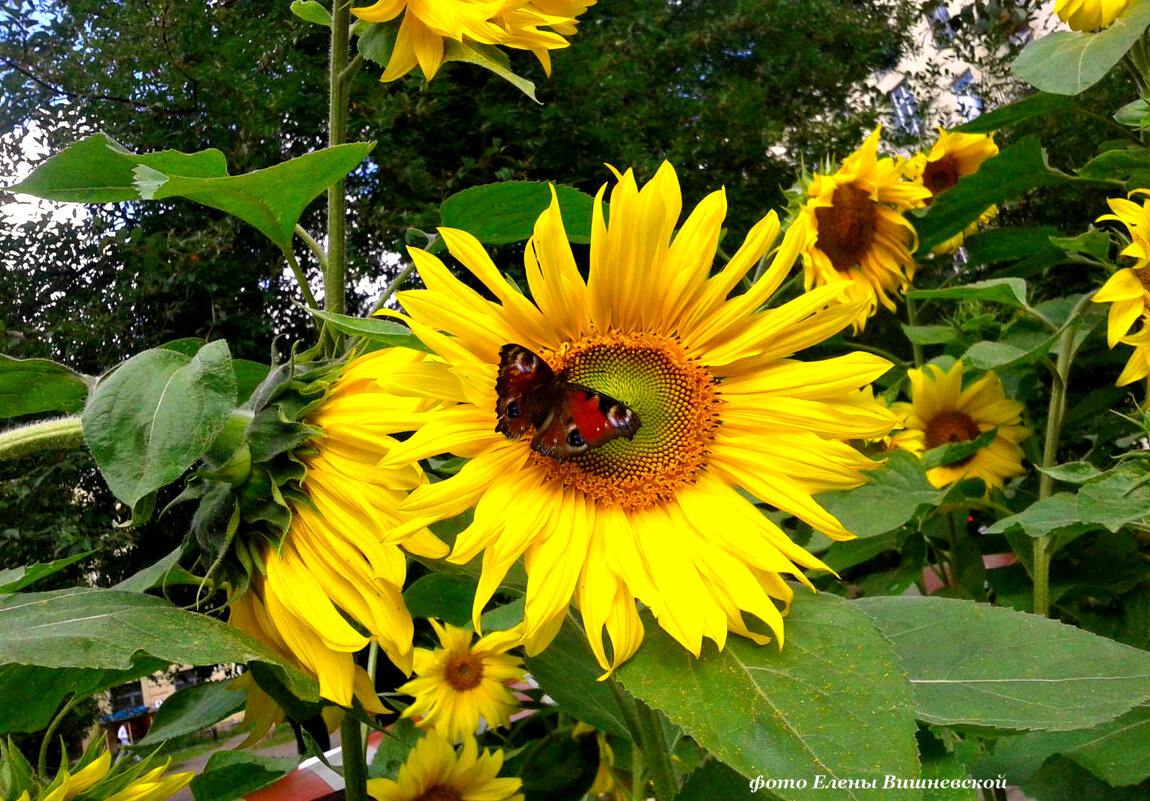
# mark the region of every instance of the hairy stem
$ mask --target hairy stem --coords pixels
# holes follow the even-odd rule
[[[344,181],[340,179],[328,189],[327,241],[327,264],[324,270],[324,306],[327,311],[341,314],[345,313],[346,247],[346,198]],[[343,72],[348,65],[349,30],[350,6],[341,0],[336,0],[331,27],[329,74],[329,146],[336,146],[346,141],[347,116],[347,95],[344,89]]]
[[[914,299],[908,295],[905,300],[906,304],[908,326],[913,327],[917,325],[917,311]],[[912,342],[913,358],[915,368],[921,368],[924,363],[924,355],[922,345],[916,342]]]
[[[56,731],[64,718],[84,697],[77,694],[72,697],[54,717],[44,735],[39,752],[37,768],[37,772],[40,778],[47,780],[47,766],[48,752]]]
[[[644,760],[647,767],[648,777],[653,783],[656,798],[660,801],[671,801],[677,789],[669,750],[664,735],[663,729],[657,713],[643,702],[636,699],[635,707],[641,736]]]
[[[305,276],[294,254],[289,250],[285,251],[285,256],[290,266],[299,286],[305,302],[309,308],[318,308],[317,302]]]
[[[0,461],[14,460],[30,454],[51,450],[72,449],[79,447],[83,444],[83,435],[80,417],[75,416],[39,422],[0,433]]]
[[[367,777],[365,753],[360,736],[360,722],[350,714],[345,714],[341,729],[342,762],[346,801],[368,801],[366,786]]]

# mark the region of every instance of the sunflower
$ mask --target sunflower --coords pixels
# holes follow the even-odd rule
[[[165,801],[183,789],[194,777],[194,772],[183,772],[164,775],[170,764],[170,758],[163,764],[143,773],[143,763],[122,762],[122,766],[112,767],[111,752],[104,750],[93,758],[72,774],[67,767],[62,767],[52,782],[35,797],[41,801],[69,801],[84,793],[109,801]],[[26,790],[16,801],[33,801],[30,793]]]
[[[953,187],[960,178],[976,173],[985,161],[997,155],[999,150],[993,139],[993,134],[975,134],[951,133],[939,127],[937,140],[929,152],[916,154],[905,164],[904,171],[906,178],[929,189],[932,195],[924,202],[929,206],[941,194]],[[980,224],[986,224],[997,215],[997,207],[992,205],[985,210],[978,219],[963,231],[932,249],[932,253],[950,253],[962,245],[965,236],[975,234]]]
[[[1112,198],[1107,201],[1113,213],[1101,216],[1095,221],[1113,220],[1123,223],[1126,227],[1131,241],[1118,255],[1134,258],[1135,263],[1114,273],[1092,298],[1093,302],[1110,303],[1107,332],[1109,345],[1112,349],[1129,331],[1138,319],[1150,316],[1150,200],[1145,200],[1141,206],[1128,199]],[[1150,189],[1135,189],[1130,194],[1150,195]]]
[[[523,801],[524,796],[518,792],[523,784],[520,778],[497,778],[505,760],[501,750],[480,752],[473,736],[464,738],[462,753],[458,754],[448,742],[432,731],[419,740],[400,769],[396,780],[386,779],[369,779],[367,783],[368,794],[377,801]]]
[[[975,439],[984,432],[997,428],[995,440],[961,461],[927,470],[927,477],[935,487],[943,487],[966,477],[980,477],[988,487],[1002,487],[1005,480],[1024,473],[1021,443],[1031,432],[1020,423],[1024,404],[1006,398],[999,378],[992,371],[963,389],[963,364],[958,360],[948,371],[931,364],[922,369],[909,370],[912,399],[910,403],[896,403],[892,408],[902,416],[905,429],[894,434],[893,445],[921,456],[924,451],[947,444],[965,442]]]
[[[389,61],[381,78],[385,82],[396,80],[418,66],[429,81],[435,76],[444,59],[446,41],[483,45],[503,46],[532,51],[550,75],[549,51],[568,46],[565,36],[574,35],[577,17],[596,0],[380,0],[372,5],[351,10],[360,20],[373,23],[386,23],[403,14]]]
[[[1086,32],[1109,27],[1135,0],[1055,0],[1055,14],[1073,30]]]
[[[808,198],[799,213],[815,236],[802,250],[805,288],[822,287],[845,280],[850,283],[840,283],[844,300],[861,302],[854,323],[855,330],[861,330],[880,302],[893,312],[896,307],[890,295],[904,292],[913,278],[915,263],[910,254],[918,247],[914,226],[902,215],[907,210],[920,207],[932,196],[929,189],[903,179],[901,166],[895,159],[877,157],[880,129],[876,129],[857,152],[845,159],[837,172],[826,176],[816,173],[806,190]]]
[[[259,553],[264,573],[255,572],[249,590],[231,602],[231,623],[252,634],[317,677],[322,697],[349,708],[355,695],[369,711],[382,711],[364,671],[353,664],[353,654],[375,641],[399,669],[411,672],[413,624],[401,594],[407,564],[399,544],[416,555],[441,558],[449,549],[423,526],[397,536],[398,507],[409,491],[427,481],[415,463],[381,469],[377,464],[397,442],[374,427],[376,412],[400,417],[418,415],[434,402],[402,397],[382,390],[378,382],[383,375],[399,374],[422,361],[422,354],[404,349],[387,349],[360,356],[350,362],[307,423],[323,431],[295,454],[307,471],[300,487],[307,500],[293,502],[290,528],[279,548],[267,542]]]
[[[827,568],[789,539],[747,496],[796,516],[836,540],[853,536],[811,499],[812,492],[857,486],[875,465],[842,441],[884,436],[895,423],[890,411],[860,402],[857,390],[890,369],[889,361],[862,352],[806,363],[790,356],[839,332],[858,316],[861,303],[842,303],[844,282],[830,283],[776,308],[762,309],[811,237],[802,219],[793,224],[767,264],[780,224],[773,212],[753,226],[742,246],[718,273],[710,275],[727,205],[722,189],[705,198],[678,228],[682,202],[675,170],[665,163],[641,191],[631,171],[619,176],[610,198],[610,223],[605,222],[602,187],[594,205],[588,278],[580,275],[554,193],[526,248],[525,266],[531,301],[508,283],[475,238],[460,230],[439,229],[447,248],[497,300],[491,301],[459,280],[436,257],[421,250],[410,251],[427,288],[400,293],[409,327],[436,355],[390,383],[394,391],[434,398],[444,405],[421,416],[419,425],[381,410],[377,418],[396,432],[417,430],[382,461],[386,468],[447,452],[470,459],[455,476],[414,490],[401,508],[417,527],[475,508],[473,521],[456,539],[449,561],[460,565],[484,553],[473,611],[475,622],[511,566],[523,555],[527,574],[524,639],[528,656],[539,652],[555,637],[574,595],[594,654],[610,670],[633,655],[644,636],[635,598],[652,610],[660,624],[696,656],[706,635],[723,647],[729,630],[763,643],[769,638],[748,628],[742,613],[757,617],[783,642],[783,618],[793,594],[781,573],[806,583],[803,568]],[[626,405],[642,423],[631,439],[620,438],[561,462],[533,451],[528,436],[514,441],[496,431],[497,379],[501,349],[516,342],[540,356],[561,380],[586,385]],[[762,260],[763,272],[745,293],[728,297]]]
[[[1132,345],[1134,349],[1117,381],[1115,386],[1124,386],[1150,376],[1150,327],[1145,326],[1137,332],[1120,340],[1123,344]]]
[[[403,712],[403,717],[420,717],[419,726],[434,728],[437,734],[451,742],[476,734],[481,716],[490,727],[509,726],[511,715],[519,706],[507,686],[509,682],[520,681],[526,675],[520,658],[505,653],[522,643],[522,634],[517,630],[489,633],[471,646],[472,631],[430,620],[442,646],[435,650],[420,648],[415,649],[415,678],[398,689],[415,697],[414,703]]]

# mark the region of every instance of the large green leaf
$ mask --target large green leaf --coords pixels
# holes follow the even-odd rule
[[[0,569],[0,594],[7,594],[16,592],[73,564],[89,556],[93,551],[88,551],[44,563],[36,563],[31,565],[5,569]]]
[[[1076,495],[1063,492],[1038,500],[1020,513],[1000,519],[987,529],[988,534],[1003,533],[1013,534],[1020,531],[1032,537],[1040,538],[1056,533],[1080,534],[1092,529],[1101,528],[1101,524],[1085,523],[1079,518]]]
[[[897,450],[887,454],[885,466],[867,473],[867,483],[851,490],[829,492],[818,495],[816,499],[821,505],[838,518],[849,531],[861,538],[879,535],[897,528],[910,520],[922,505],[937,505],[945,495],[945,491],[934,488],[927,479],[920,459],[906,451]]]
[[[137,747],[156,745],[166,740],[200,731],[243,709],[247,699],[247,690],[229,690],[227,681],[204,683],[183,688],[168,698],[156,713],[146,736],[136,743]]]
[[[852,602],[872,617],[894,647],[914,689],[917,716],[928,723],[1006,730],[1070,730],[1093,726],[1119,716],[1150,697],[1150,654],[1046,618],[962,600],[937,598],[881,597]]]
[[[92,588],[73,588],[51,592],[18,594],[0,598],[0,665],[12,663],[53,668],[80,668],[128,671],[134,668],[139,657],[147,655],[173,664],[206,665],[260,661],[279,667],[298,696],[310,699],[318,697],[316,683],[262,644],[234,628],[206,616],[186,611],[160,598],[144,594]]]
[[[0,355],[0,418],[6,418],[52,411],[74,413],[82,409],[89,390],[89,380],[82,375],[61,364],[44,359],[29,359],[23,360]]]
[[[442,573],[430,573],[419,578],[404,590],[403,594],[405,603],[412,617],[433,618],[458,626],[463,626],[470,623],[472,618],[471,611],[477,583],[467,579]]]
[[[484,243],[497,244],[525,241],[532,236],[536,220],[551,204],[551,192],[548,184],[540,182],[513,181],[469,188],[449,197],[442,205],[440,211],[443,226],[465,230]],[[593,198],[578,190],[562,185],[554,185],[563,220],[569,239],[574,242],[585,243],[590,242]]]
[[[1029,43],[1013,64],[1012,69],[1017,76],[1041,91],[1063,95],[1075,95],[1095,84],[1115,66],[1140,37],[1150,23],[1150,4],[1139,2],[1133,4],[1109,27],[1097,33],[1057,31]]]
[[[223,751],[212,754],[202,772],[193,779],[190,785],[195,801],[233,801],[271,784],[294,770],[299,762],[296,758],[268,756],[239,751]]]
[[[1127,462],[1097,478],[1085,482],[1078,491],[1077,514],[1083,522],[1100,524],[1115,533],[1127,524],[1144,520],[1150,513],[1150,472],[1138,464]]]
[[[1072,102],[1065,95],[1040,93],[995,109],[957,127],[954,131],[973,134],[989,134],[1035,117],[1056,113],[1061,114],[1074,109]]]
[[[235,377],[226,342],[220,339],[200,349],[193,358],[168,349],[148,349],[119,366],[111,376],[101,381],[89,399],[82,415],[84,437],[110,489],[120,500],[132,506],[149,493],[173,481],[206,452],[227,421],[237,402]]]
[[[786,642],[780,653],[774,644],[762,646],[733,635],[720,653],[707,641],[698,660],[645,615],[648,628],[643,646],[619,672],[622,682],[635,696],[658,708],[707,750],[751,780],[758,775],[808,780],[807,787],[770,788],[784,799],[827,799],[827,790],[810,786],[816,773],[825,780],[876,779],[876,788],[838,788],[833,797],[844,799],[908,799],[906,791],[881,789],[883,773],[916,780],[919,771],[910,688],[888,642],[872,627],[866,615],[836,596],[804,594],[796,600],[786,624]]]
[[[919,237],[919,251],[924,253],[962,231],[979,217],[990,205],[1002,202],[1033,188],[1061,183],[1073,179],[1049,168],[1038,137],[1030,135],[1004,149],[996,156],[984,162],[976,173],[960,178],[956,185],[938,197],[925,215],[914,221]]]
[[[214,149],[188,155],[174,151],[135,155],[101,132],[74,144],[36,168],[26,179],[5,189],[50,200],[95,203],[135,200],[157,200],[180,197],[229,213],[253,225],[284,250],[290,249],[294,227],[305,208],[330,185],[343,178],[357,166],[374,146],[370,143],[345,144],[310,153],[275,166],[238,176],[228,176],[224,154]]]
[[[1001,278],[936,289],[912,289],[906,294],[913,299],[930,300],[935,299],[958,300],[973,300],[1000,303],[1021,308],[1029,308],[1026,297],[1027,287],[1025,280],[1018,278]]]
[[[604,672],[591,652],[585,634],[569,619],[564,622],[554,641],[542,653],[527,659],[527,668],[539,685],[569,714],[606,732],[622,737],[628,737],[628,731],[609,687],[605,682],[598,680]]]
[[[1143,785],[1116,788],[1101,780],[1069,758],[1057,756],[1046,762],[1035,776],[1020,788],[1022,797],[1036,801],[1150,801],[1150,787]]]
[[[0,717],[0,732],[33,732],[45,729],[63,702],[72,695],[86,697],[115,686],[150,675],[169,666],[169,661],[141,655],[135,659],[131,667],[123,670],[75,668],[43,667],[19,664],[0,664],[0,698],[4,699],[4,712]]]
[[[444,51],[443,58],[445,62],[461,62],[479,66],[492,72],[515,87],[532,100],[539,103],[533,82],[519,75],[512,70],[508,56],[495,46],[479,44],[474,42],[465,42],[448,39],[444,41]]]
[[[1070,260],[1065,251],[1052,243],[1050,238],[1061,236],[1061,232],[1052,227],[1026,228],[1007,227],[986,230],[964,240],[969,267],[1008,261],[1023,261],[1027,264],[1045,267]]]
[[[393,321],[378,317],[359,318],[316,309],[307,310],[317,318],[328,324],[337,331],[348,335],[361,337],[382,347],[405,347],[417,350],[428,351],[427,347],[406,327]]]

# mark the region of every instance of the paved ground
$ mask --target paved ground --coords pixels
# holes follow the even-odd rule
[[[294,738],[286,743],[278,743],[265,747],[257,746],[250,751],[261,755],[282,757],[298,755]],[[214,751],[210,751],[195,756],[181,763],[173,762],[172,770],[192,770],[198,774],[202,771]],[[221,739],[216,750],[220,751],[233,748],[241,742],[244,735],[240,734]],[[190,787],[186,787],[172,797],[173,801],[194,801]],[[331,734],[333,748],[339,745],[339,731]]]

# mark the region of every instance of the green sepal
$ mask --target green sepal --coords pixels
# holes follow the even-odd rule
[[[251,460],[256,463],[264,462],[282,453],[292,451],[312,436],[322,433],[318,428],[297,422],[297,418],[287,416],[281,403],[277,403],[256,414],[249,425],[247,431],[248,444],[251,450]]]
[[[237,488],[248,480],[252,467],[252,458],[250,446],[245,442],[240,445],[222,465],[215,469],[197,471],[194,476],[200,479],[221,482]]]
[[[39,789],[33,768],[9,737],[6,742],[0,739],[0,797],[7,799],[18,799],[25,791],[34,798],[37,794]]]
[[[262,521],[270,523],[277,531],[286,532],[291,521],[291,512],[279,490],[268,471],[258,468],[253,470],[249,479],[237,492],[240,513],[244,522],[251,523]]]

